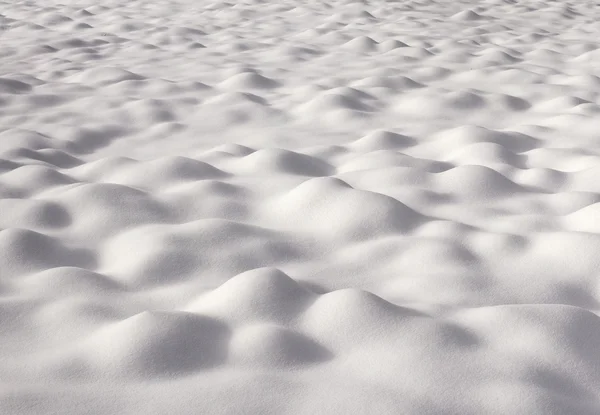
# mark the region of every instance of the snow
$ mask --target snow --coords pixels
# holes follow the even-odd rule
[[[0,413],[8,415],[216,414],[441,414],[590,415],[600,413],[600,224],[600,24],[600,9],[595,1],[430,0],[220,1],[163,0],[159,1],[0,1]]]

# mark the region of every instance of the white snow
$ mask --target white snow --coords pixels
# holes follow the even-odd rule
[[[600,5],[594,0],[493,0],[308,0],[145,0],[64,0],[0,0],[0,415],[227,414],[593,415],[600,413]]]

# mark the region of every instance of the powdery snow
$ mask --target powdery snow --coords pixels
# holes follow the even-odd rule
[[[600,8],[597,1],[427,0],[227,1],[155,0],[0,1],[0,413],[4,415],[223,414],[591,415],[600,413],[600,123]]]

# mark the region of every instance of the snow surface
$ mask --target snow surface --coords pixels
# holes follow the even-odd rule
[[[0,413],[4,415],[301,414],[457,414],[590,415],[600,413],[600,3],[596,1],[502,0],[360,0],[215,0],[1,1],[0,14]]]

